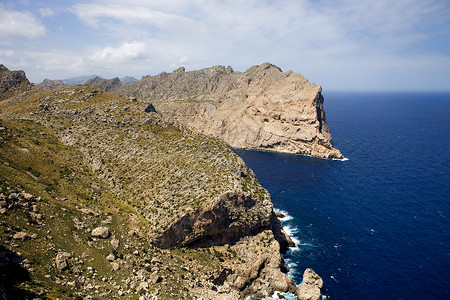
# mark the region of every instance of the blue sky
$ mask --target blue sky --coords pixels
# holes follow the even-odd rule
[[[131,0],[56,1],[52,0],[0,0],[0,62],[12,69],[24,69],[30,81],[38,83],[46,78],[55,79],[94,74],[109,78],[113,77],[154,75],[184,66],[188,71],[216,65],[230,65],[237,71],[243,71],[254,65],[269,61],[286,71],[290,69],[303,74],[312,82],[322,85],[325,90],[425,90],[450,89],[450,0],[444,0],[250,0],[167,0],[163,1]]]

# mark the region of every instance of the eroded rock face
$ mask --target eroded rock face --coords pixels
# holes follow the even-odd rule
[[[28,89],[31,87],[31,83],[29,81],[26,77],[25,72],[21,70],[19,71],[11,71],[6,67],[0,63],[0,100],[3,100],[14,95],[15,92],[19,91],[23,91]]]
[[[323,285],[323,281],[321,277],[314,272],[311,268],[305,270],[303,277],[303,283],[299,285],[295,293],[299,300],[317,300],[321,299],[321,293],[320,289],[321,289]]]
[[[119,93],[135,96],[144,101],[150,101],[159,113],[172,120],[175,124],[193,131],[220,138],[232,147],[309,155],[325,158],[342,158],[342,154],[332,146],[331,135],[325,119],[321,86],[309,83],[307,79],[300,74],[291,71],[283,72],[277,67],[268,63],[253,67],[244,72],[235,72],[229,67],[218,66],[191,72],[185,72],[184,68],[180,68],[169,74],[163,72],[157,76],[146,76],[136,83],[111,90]]]
[[[242,299],[249,295],[254,295],[257,297],[270,297],[275,291],[288,292],[294,292],[296,289],[295,281],[287,275],[281,271],[283,268],[283,262],[279,254],[280,248],[279,244],[275,239],[271,231],[264,231],[257,235],[245,238],[232,247],[245,262],[243,265],[236,265],[230,268],[230,273],[225,282],[230,286],[240,291]]]
[[[245,236],[259,232],[270,227],[271,221],[271,215],[273,207],[269,197],[262,199],[253,200],[252,195],[246,195],[240,191],[226,192],[216,200],[207,206],[200,207],[198,210],[186,213],[185,215],[170,226],[156,241],[156,245],[163,248],[167,248],[173,246],[183,246],[192,245],[201,246],[222,245],[228,243],[233,243]]]

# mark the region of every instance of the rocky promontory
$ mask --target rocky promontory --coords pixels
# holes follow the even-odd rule
[[[119,96],[89,86],[59,87],[50,83],[44,87],[36,86],[24,93],[17,89],[0,105],[0,294],[6,297],[65,299],[81,298],[170,299],[239,299],[247,296],[270,297],[276,291],[303,294],[286,272],[281,253],[292,245],[273,209],[269,193],[259,184],[255,175],[222,140],[175,127],[151,105],[139,101],[134,97]]]
[[[231,67],[217,66],[196,71],[186,72],[184,68],[180,68],[171,73],[162,73],[156,76],[145,76],[141,80],[129,85],[112,87],[110,91],[137,98],[138,100],[153,104],[157,111],[177,126],[210,136],[219,138],[232,147],[307,155],[325,158],[342,158],[342,154],[333,147],[331,137],[325,116],[321,86],[312,84],[302,75],[291,71],[284,72],[269,62],[249,68],[246,72],[234,72]]]
[[[32,85],[27,78],[24,71],[21,70],[17,71],[11,71],[6,67],[2,64],[0,64],[0,101],[12,96],[19,92],[23,92],[29,90]]]

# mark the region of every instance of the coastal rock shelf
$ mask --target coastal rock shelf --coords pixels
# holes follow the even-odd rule
[[[210,136],[220,138],[232,147],[307,155],[325,158],[342,159],[342,154],[332,146],[332,142],[323,107],[323,97],[321,93],[321,86],[312,84],[302,75],[292,71],[282,72],[281,69],[269,63],[249,68],[246,72],[234,72],[231,67],[217,66],[196,71],[186,72],[184,68],[180,68],[171,73],[162,73],[156,76],[145,76],[141,80],[126,86],[121,85],[109,86],[111,92],[135,97],[142,101],[153,104],[157,111],[177,126]],[[104,83],[96,81],[95,86],[100,87],[107,85],[104,79]]]

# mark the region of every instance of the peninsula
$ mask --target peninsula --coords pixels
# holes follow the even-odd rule
[[[290,87],[282,97],[280,81],[303,77],[291,72],[284,73],[272,65],[262,64],[242,73],[232,72],[231,68],[217,67],[191,72],[180,69],[173,73],[157,75],[153,86],[151,75],[127,86],[111,79],[107,92],[91,86],[66,86],[59,81],[47,81],[41,86],[30,84],[23,71],[11,71],[1,65],[0,141],[0,294],[24,297],[73,298],[96,297],[142,299],[236,299],[248,296],[269,297],[276,291],[296,294],[299,299],[319,299],[322,280],[311,269],[305,271],[304,283],[297,286],[289,276],[280,254],[293,244],[274,212],[269,193],[259,184],[254,174],[228,146],[306,154],[329,158],[339,158],[340,153],[331,146],[331,137],[325,122],[319,86],[311,85],[305,79],[301,90],[302,116],[288,110]],[[267,133],[278,130],[285,123],[285,133],[267,138]],[[98,78],[91,84],[103,84]],[[245,138],[239,138],[238,132],[244,133]]]

